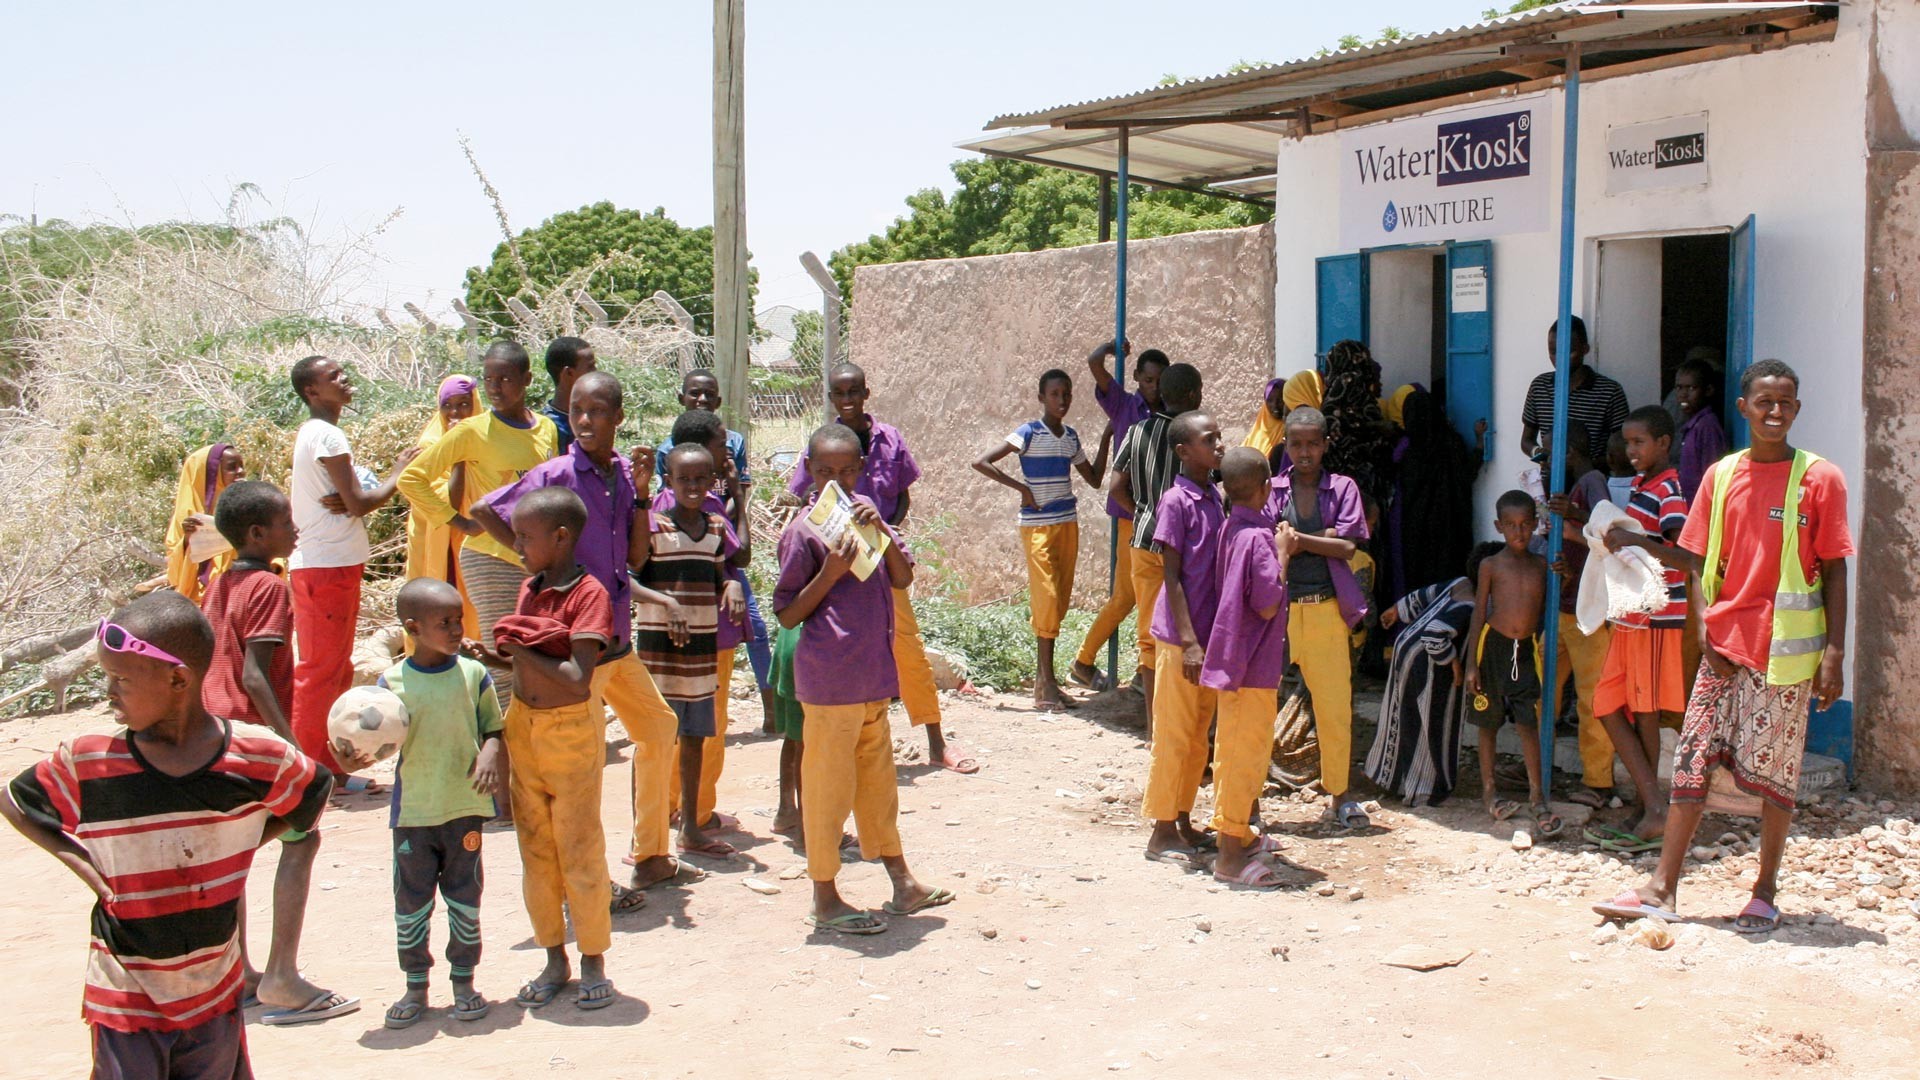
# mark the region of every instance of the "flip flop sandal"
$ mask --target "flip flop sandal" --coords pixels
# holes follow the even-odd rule
[[[1609,843],[1641,843],[1641,838],[1631,832],[1604,825],[1594,825],[1583,830],[1582,837],[1588,841],[1603,846]]]
[[[1533,810],[1540,837],[1550,839],[1558,836],[1564,829],[1564,821],[1552,812],[1549,805],[1545,803],[1534,805]]]
[[[977,759],[970,757],[950,743],[947,748],[947,754],[939,763],[944,769],[965,775],[970,775],[978,772],[979,766]],[[946,757],[952,757],[952,763],[947,762]]]
[[[710,875],[707,871],[687,861],[675,859],[676,868],[673,874],[656,880],[643,887],[644,890],[669,885],[691,884],[703,880]]]
[[[625,914],[640,910],[646,903],[644,892],[616,882],[611,882],[612,896],[610,909],[613,914]]]
[[[564,987],[565,983],[538,982],[530,980],[524,984],[514,999],[516,1004],[526,1009],[538,1009],[550,1003]]]
[[[1097,692],[1104,692],[1113,688],[1113,679],[1097,668],[1091,668],[1094,675],[1090,678],[1082,677],[1074,667],[1070,667],[1068,681],[1073,684]]]
[[[904,908],[898,907],[890,901],[883,903],[883,910],[888,914],[898,916],[911,915],[926,909],[949,904],[957,898],[955,893],[943,887],[938,887],[914,904]]]
[[[401,1030],[413,1026],[423,1016],[426,1006],[420,1002],[401,1001],[393,1004],[385,1011],[384,1026],[391,1030]]]
[[[709,821],[705,827],[718,831],[740,831],[741,823],[739,818],[716,810],[710,816]]]
[[[1218,851],[1218,841],[1214,832],[1210,830],[1202,830],[1199,838],[1193,845],[1196,851],[1204,853],[1214,852]]]
[[[1523,809],[1517,801],[1496,798],[1493,806],[1489,811],[1492,820],[1496,822],[1504,822]]]
[[[603,979],[590,983],[581,983],[574,1001],[575,1007],[586,1012],[607,1007],[615,1002],[617,995],[610,980]]]
[[[1604,841],[1599,844],[1601,850],[1610,853],[1628,855],[1636,855],[1660,851],[1664,848],[1664,837],[1643,839],[1629,835],[1630,839]]]
[[[807,916],[807,922],[816,929],[830,931],[853,936],[866,936],[880,934],[887,930],[887,924],[867,912],[852,912],[824,920],[812,915]]]
[[[1750,899],[1748,903],[1733,920],[1733,929],[1740,934],[1753,935],[1769,933],[1779,928],[1781,921],[1781,912],[1768,902],[1755,897]],[[1764,921],[1756,924],[1743,925],[1739,920],[1744,918],[1757,918]]]
[[[1235,887],[1249,888],[1262,891],[1272,890],[1285,883],[1270,867],[1250,859],[1237,874],[1226,875],[1216,870],[1212,875],[1216,881]]]
[[[1157,852],[1150,850],[1144,853],[1147,860],[1175,865],[1188,870],[1198,870],[1203,868],[1203,862],[1195,850],[1182,848],[1171,848]]]
[[[1586,787],[1580,787],[1568,795],[1568,801],[1597,810],[1605,807],[1609,796],[1602,795],[1594,789]]]
[[[711,840],[705,844],[698,847],[690,847],[682,843],[676,842],[676,849],[684,854],[697,855],[719,859],[725,859],[735,854],[737,849],[723,841]]]
[[[482,994],[476,993],[471,995],[455,998],[455,1005],[451,1015],[458,1021],[472,1022],[484,1018],[490,1011],[491,1004]]]
[[[323,991],[304,1007],[298,1009],[269,1012],[262,1016],[262,1023],[274,1026],[288,1026],[322,1021],[357,1011],[360,1007],[360,999],[346,997],[330,991]]]
[[[1357,802],[1349,801],[1341,804],[1335,818],[1342,827],[1351,830],[1357,830],[1369,828],[1372,824],[1370,818],[1361,808]]]
[[[1591,910],[1607,918],[1630,921],[1642,918],[1651,918],[1663,922],[1679,922],[1679,916],[1674,912],[1644,903],[1635,892],[1628,890],[1611,901],[1592,905]]]
[[[1269,834],[1261,834],[1255,841],[1246,848],[1246,854],[1253,856],[1264,854],[1278,854],[1282,849],[1282,844],[1277,838]]]

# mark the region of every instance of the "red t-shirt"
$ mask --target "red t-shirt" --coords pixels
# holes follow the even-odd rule
[[[523,584],[515,614],[553,619],[569,628],[571,639],[597,639],[604,647],[613,641],[611,603],[607,591],[592,575],[582,571],[574,581],[562,586],[550,587],[545,584],[546,574],[533,575]]]
[[[1722,583],[1717,600],[1706,609],[1705,620],[1709,640],[1727,659],[1754,670],[1765,670],[1769,660],[1774,596],[1778,590],[1783,534],[1781,521],[1792,460],[1758,464],[1744,457],[1735,464],[1727,491],[1720,556]],[[1845,477],[1830,461],[1812,463],[1802,481],[1799,506],[1799,555],[1807,581],[1817,584],[1820,560],[1850,557],[1855,551],[1848,524]],[[1679,545],[1703,557],[1707,551],[1712,503],[1726,459],[1705,472]]]
[[[212,714],[255,724],[266,724],[266,720],[247,693],[242,680],[248,641],[267,640],[279,643],[268,663],[267,676],[284,718],[290,716],[292,683],[291,615],[290,590],[286,581],[274,572],[237,564],[211,580],[202,601],[203,611],[214,629],[214,653],[203,687],[203,705]]]
[[[1624,509],[1627,516],[1639,524],[1648,536],[1657,539],[1676,529],[1683,529],[1688,519],[1688,505],[1676,470],[1669,468],[1651,476],[1642,475],[1635,478],[1631,494]],[[1687,609],[1686,576],[1684,572],[1662,563],[1663,579],[1667,589],[1668,603],[1662,610],[1649,616],[1643,613],[1629,613],[1611,621],[1616,625],[1636,629],[1651,627],[1655,629],[1682,628],[1685,623]]]

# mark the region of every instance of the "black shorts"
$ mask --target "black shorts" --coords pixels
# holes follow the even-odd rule
[[[1537,726],[1542,692],[1537,668],[1538,646],[1536,638],[1512,639],[1490,628],[1485,633],[1479,663],[1484,708],[1476,698],[1468,701],[1467,719],[1477,727],[1496,730],[1509,720],[1520,726]]]
[[[236,1007],[197,1026],[181,1030],[125,1032],[92,1024],[93,1080],[254,1080],[246,1048],[242,1014]]]

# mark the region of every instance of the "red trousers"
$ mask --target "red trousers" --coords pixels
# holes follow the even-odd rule
[[[339,765],[328,745],[327,716],[335,700],[353,684],[352,658],[364,565],[340,567],[294,569],[290,573],[295,644],[291,724],[300,750],[316,762],[338,774]]]

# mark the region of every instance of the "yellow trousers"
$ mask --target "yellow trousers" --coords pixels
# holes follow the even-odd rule
[[[633,745],[632,770],[632,803],[633,825],[629,854],[635,861],[671,854],[668,796],[678,720],[658,690],[643,662],[630,649],[623,657],[595,666],[590,713],[599,718],[608,707],[616,714]]]
[[[843,827],[850,813],[855,820],[863,859],[895,857],[903,854],[897,823],[898,796],[888,715],[889,700],[827,707],[803,703],[806,742],[801,767],[803,825],[809,878],[816,882],[833,881],[841,867],[840,848]]]
[[[564,944],[570,912],[579,953],[590,956],[604,954],[611,944],[611,892],[600,812],[601,776],[605,760],[604,724],[589,701],[551,709],[534,709],[515,696],[503,720],[515,825],[523,868],[523,898],[538,946],[549,949]]]
[[[1245,688],[1219,692],[1213,780],[1215,812],[1211,824],[1215,831],[1247,840],[1254,838],[1249,821],[1250,809],[1263,790],[1271,758],[1277,711],[1277,688]]]
[[[1589,788],[1604,789],[1613,787],[1615,748],[1603,725],[1593,713],[1593,696],[1604,666],[1612,631],[1611,625],[1603,625],[1592,635],[1581,634],[1575,615],[1564,613],[1559,614],[1556,656],[1556,680],[1562,682],[1570,671],[1574,679],[1578,720],[1577,738],[1584,782]],[[1561,687],[1556,687],[1551,715],[1557,720],[1563,707]]]
[[[1186,679],[1181,646],[1163,641],[1156,644],[1154,678],[1154,727],[1149,774],[1142,813],[1151,821],[1169,821],[1193,809],[1209,757],[1208,736],[1218,696],[1217,692]]]
[[[894,589],[894,626],[893,654],[899,686],[899,696],[913,727],[942,723],[938,690],[907,589]]]
[[[695,820],[704,828],[711,819],[717,805],[717,786],[724,765],[729,714],[730,687],[736,649],[729,648],[716,654],[719,680],[715,700],[715,734],[702,740],[702,763],[698,794],[698,813]],[[677,749],[672,755],[669,797],[671,810],[677,812],[681,807],[681,770]]]
[[[1030,588],[1031,625],[1036,638],[1051,640],[1057,638],[1062,620],[1071,599],[1079,546],[1079,531],[1077,521],[1045,526],[1023,526],[1019,529],[1026,556]]]
[[[1158,671],[1155,653],[1156,645],[1151,630],[1152,617],[1164,579],[1164,562],[1161,554],[1136,547],[1131,551],[1131,571],[1137,618],[1138,665],[1140,669]]]
[[[1290,651],[1311,696],[1321,763],[1321,784],[1330,796],[1340,796],[1348,790],[1352,743],[1352,662],[1348,628],[1335,599],[1316,603],[1294,603],[1289,605],[1288,639]]]
[[[1111,589],[1109,599],[1099,612],[1076,658],[1076,662],[1090,666],[1096,663],[1099,650],[1117,631],[1127,615],[1134,610],[1135,600],[1132,572],[1132,549],[1133,523],[1131,519],[1115,518],[1118,538]]]

